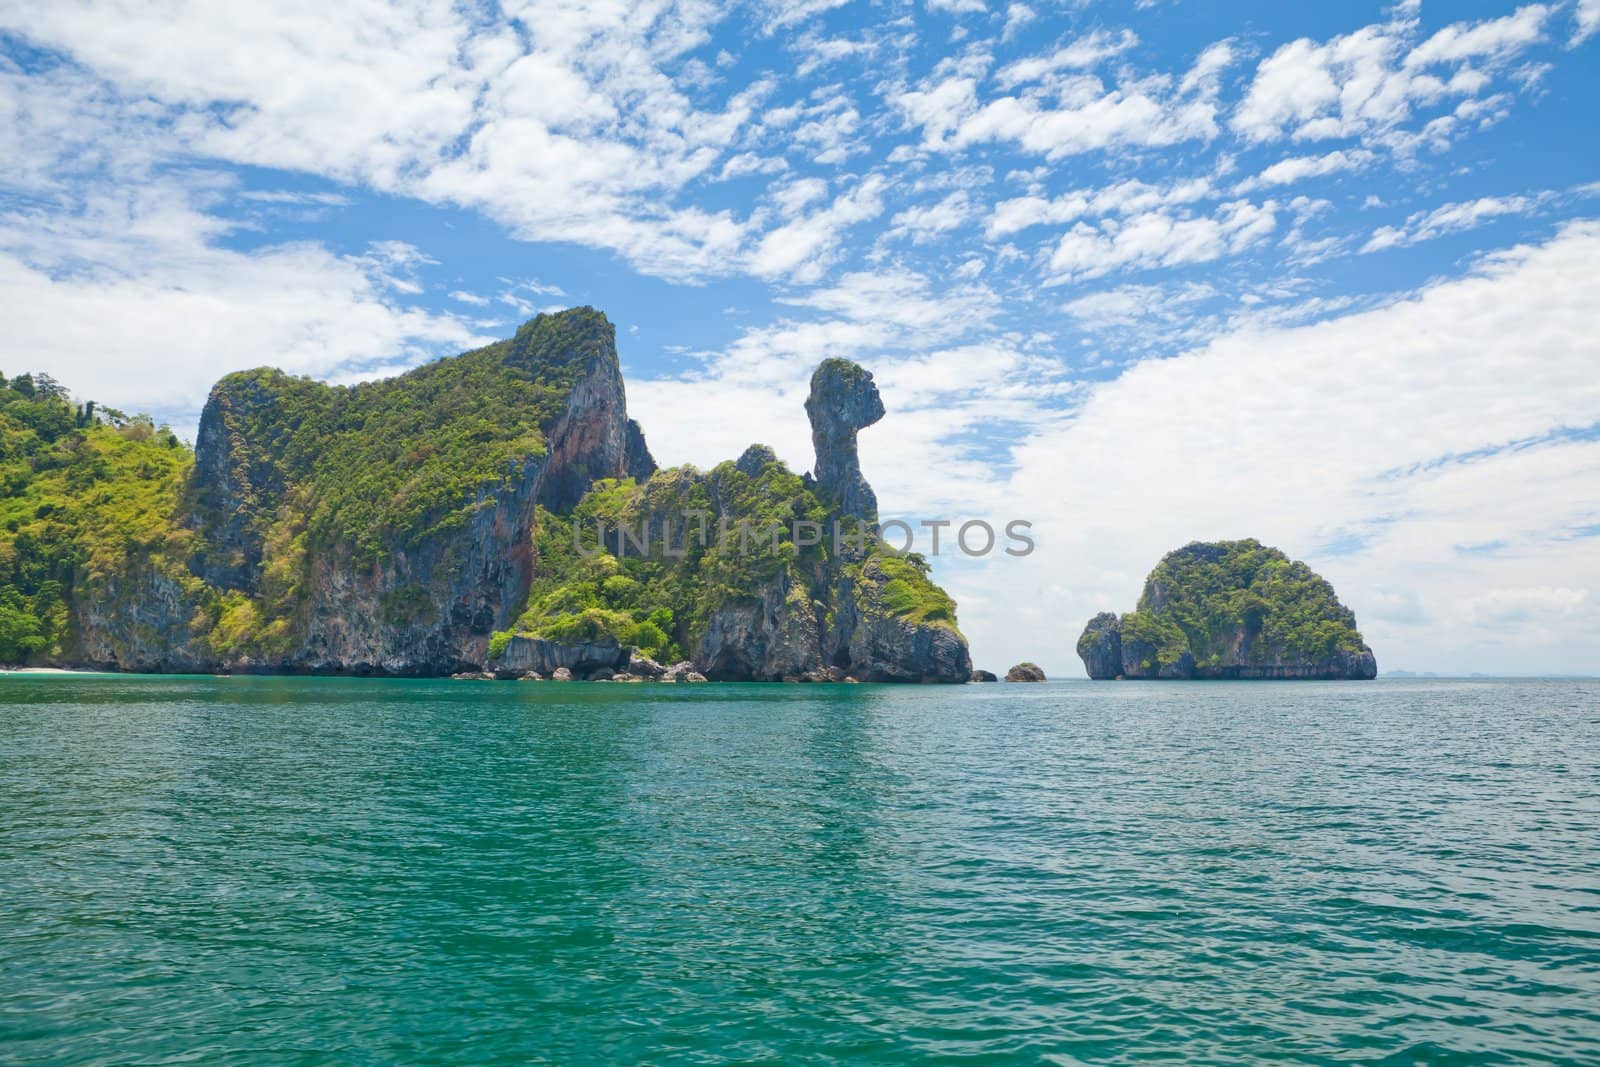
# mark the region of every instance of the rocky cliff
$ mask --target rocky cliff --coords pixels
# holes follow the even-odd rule
[[[486,660],[490,636],[516,619],[533,577],[533,525],[537,507],[569,508],[597,478],[646,477],[655,469],[638,427],[628,418],[612,326],[599,312],[584,308],[533,319],[504,341],[382,381],[342,389],[266,369],[229,375],[216,385],[202,414],[193,469],[174,522],[190,547],[186,573],[156,572],[132,560],[96,594],[76,597],[78,646],[71,657],[99,666],[133,670],[250,670],[435,675],[474,667]]]
[[[869,531],[843,546],[821,532],[832,519],[874,520],[877,504],[856,459],[855,434],[884,414],[871,374],[840,360],[819,367],[809,402],[818,459],[813,474],[798,477],[761,446],[707,474],[688,468],[658,472],[637,424],[628,418],[612,325],[597,310],[582,308],[533,319],[504,341],[382,381],[339,388],[265,369],[229,375],[215,386],[202,415],[195,454],[144,421],[110,423],[53,395],[42,402],[0,383],[0,433],[29,447],[0,453],[0,474],[21,491],[5,504],[0,542],[0,660],[148,671],[276,671],[424,675],[477,672],[585,674],[627,668],[632,648],[680,664],[679,674],[728,679],[966,680],[971,667],[950,599],[928,579],[923,560],[891,554]],[[627,518],[646,536],[681,528],[689,515],[738,533],[665,558],[616,539]]]
[[[954,604],[929,578],[921,557],[895,555],[870,531],[877,504],[856,457],[856,432],[883,417],[883,407],[870,373],[853,364],[831,359],[818,367],[806,405],[817,453],[813,476],[795,476],[768,447],[753,444],[741,457],[704,472],[688,466],[659,472],[649,479],[600,482],[569,515],[543,514],[536,544],[540,568],[525,612],[509,635],[497,671],[533,639],[569,643],[602,641],[636,646],[663,661],[685,658],[712,680],[839,680],[961,683],[971,678],[970,656],[955,621]]]
[[[1332,587],[1307,566],[1253,540],[1192,544],[1168,554],[1148,577],[1136,611],[1120,616],[1107,612],[1090,619],[1076,646],[1091,679],[1166,679],[1370,679],[1376,676],[1376,659],[1357,629],[1354,614],[1338,600]]]
[[[839,514],[872,523],[877,521],[877,498],[860,470],[857,440],[858,432],[883,418],[885,410],[870,373],[849,360],[834,358],[823,361],[813,373],[805,406],[812,430],[812,437],[816,460],[811,481],[835,505]]]

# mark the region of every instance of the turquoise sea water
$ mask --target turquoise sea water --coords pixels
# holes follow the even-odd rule
[[[1592,1063],[1600,1061],[1600,682],[1461,681],[1273,684],[1056,684],[953,687],[650,686],[354,680],[0,677],[0,1061],[36,1063],[667,1063],[777,1062],[1074,1063]]]

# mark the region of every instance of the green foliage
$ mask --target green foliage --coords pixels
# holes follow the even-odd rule
[[[838,570],[853,579],[864,608],[915,624],[955,626],[955,604],[928,578],[928,562],[918,555],[900,556],[868,535],[865,553],[843,545],[844,558],[836,556],[828,505],[768,450],[755,445],[738,462],[725,462],[707,473],[688,467],[659,471],[643,486],[630,480],[598,482],[568,517],[539,512],[536,539],[537,575],[518,630],[557,641],[607,637],[639,647],[656,658],[678,658],[702,639],[712,617],[723,606],[758,597],[777,582],[787,582],[791,595],[829,602],[834,591],[826,585]]]
[[[610,640],[637,648],[656,659],[681,659],[681,650],[673,636],[673,610],[660,598],[664,595],[648,562],[636,556],[620,558],[597,543],[595,522],[598,515],[621,515],[639,489],[631,480],[600,482],[569,516],[557,515],[541,508],[536,515],[535,552],[538,567],[527,605],[517,624],[517,631],[551,640],[570,642]],[[581,545],[574,542],[575,529],[582,539]]]
[[[137,587],[127,576],[152,571],[170,581],[196,607],[193,632],[219,656],[271,656],[290,650],[310,558],[319,554],[345,555],[357,567],[466,525],[496,487],[522,475],[525,462],[545,454],[544,433],[563,410],[573,384],[596,359],[614,359],[609,324],[597,311],[583,310],[531,320],[509,340],[390,379],[354,387],[335,387],[265,369],[230,375],[217,385],[219,431],[229,440],[230,481],[242,489],[235,507],[210,509],[211,521],[198,532],[186,528],[179,516],[209,511],[191,483],[192,452],[153,420],[86,403],[76,406],[48,374],[22,374],[0,383],[0,663],[70,653],[72,604],[83,597],[114,598]],[[254,595],[216,592],[189,571],[190,559],[217,558],[226,565],[238,554],[237,539],[223,530],[238,512],[261,548]],[[399,626],[429,622],[434,608],[425,589],[404,587],[388,594],[380,608],[384,623]]]
[[[863,380],[868,377],[868,372],[861,366],[853,361],[839,357],[830,357],[823,360],[815,371],[813,375],[825,375],[830,373],[846,384],[853,384]]]
[[[530,319],[512,338],[450,359],[435,361],[393,378],[351,387],[334,387],[267,368],[230,375],[217,384],[210,407],[216,433],[228,441],[226,484],[241,506],[218,506],[198,485],[190,509],[207,517],[197,554],[223,574],[242,565],[253,571],[255,606],[251,632],[228,623],[239,616],[218,614],[218,651],[267,655],[286,650],[302,611],[308,567],[312,558],[344,558],[352,568],[374,567],[390,555],[459,531],[506,486],[526,476],[528,463],[546,454],[545,434],[563,412],[575,382],[598,360],[615,360],[610,325],[599,312],[587,308]],[[426,588],[408,587],[390,591],[379,606],[383,623],[398,627],[432,624],[436,610]]]
[[[1339,602],[1332,587],[1302,562],[1292,561],[1280,551],[1251,539],[1210,544],[1195,543],[1166,555],[1149,576],[1137,610],[1121,618],[1124,647],[1130,639],[1149,645],[1158,664],[1173,664],[1187,650],[1200,670],[1230,662],[1255,665],[1291,660],[1323,662],[1341,651],[1357,653],[1365,647],[1351,611]]]
[[[506,650],[514,634],[509,631],[497,631],[491,634],[487,649],[488,655],[491,659],[501,656]]]
[[[460,529],[547,449],[545,441],[578,379],[598,360],[614,360],[610,325],[590,308],[528,322],[510,339],[376,383],[339,388],[265,369],[226,376],[213,392],[207,440],[228,446],[195,478],[195,455],[164,426],[90,402],[75,405],[48,374],[0,375],[0,663],[73,656],[75,608],[92,600],[114,612],[119,598],[149,595],[151,579],[185,608],[177,626],[218,657],[271,660],[292,650],[314,559],[360,569]],[[598,482],[567,516],[539,511],[535,529],[536,578],[516,628],[494,635],[490,649],[503,651],[514,631],[560,640],[614,639],[662,660],[678,659],[704,635],[717,611],[783,587],[791,604],[832,603],[840,576],[853,579],[860,609],[917,624],[955,627],[954,603],[929,579],[926,559],[898,556],[869,536],[863,547],[842,549],[832,543],[829,505],[767,449],[757,447],[707,473],[689,467],[658,472],[643,486],[628,480]],[[383,624],[427,625],[437,610],[426,588],[392,589],[378,607]],[[196,573],[248,573],[250,593],[207,585]],[[815,540],[795,536],[796,523],[817,533]],[[229,494],[223,502],[205,498],[212,488]],[[601,522],[610,530],[603,545],[595,534]]]
[[[915,552],[900,557],[879,545],[879,551],[874,553],[868,566],[876,570],[882,581],[880,596],[882,605],[891,616],[920,624],[931,623],[955,626],[955,604],[952,598],[928,578],[926,560]]]
[[[1175,664],[1190,647],[1184,631],[1174,620],[1164,613],[1149,611],[1137,611],[1123,616],[1121,625],[1124,648],[1135,642],[1145,650],[1141,666],[1154,673],[1160,666]]]
[[[119,413],[96,412],[92,405],[74,408],[63,389],[46,374],[22,374],[0,386],[0,663],[20,663],[43,654],[60,654],[71,643],[72,600],[86,588],[105,589],[135,563],[187,580],[182,565],[191,537],[172,520],[193,457],[170,433],[147,418],[129,419]]]
[[[520,476],[524,462],[545,452],[544,433],[563,410],[571,388],[592,360],[613,358],[609,323],[592,308],[555,315],[542,315],[521,326],[514,338],[450,359],[433,362],[394,378],[350,387],[336,387],[266,369],[230,375],[217,386],[233,445],[231,458],[235,483],[248,486],[259,503],[302,509],[311,549],[346,548],[357,565],[374,563],[388,553],[465,526],[486,502],[489,490]],[[277,521],[277,510],[269,505],[259,514],[261,524]]]

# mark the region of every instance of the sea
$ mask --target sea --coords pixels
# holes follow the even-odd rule
[[[1407,679],[1369,682],[1064,682],[954,686],[655,684],[0,674],[0,1062],[23,1064],[553,1064],[894,1063],[921,1064],[1600,1064],[1600,681]]]

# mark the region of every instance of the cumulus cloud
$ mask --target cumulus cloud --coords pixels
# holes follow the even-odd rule
[[[1035,82],[1062,71],[1091,69],[1108,59],[1122,54],[1137,45],[1138,37],[1130,31],[1124,30],[1114,33],[1098,30],[1071,42],[1048,55],[1019,60],[1001,69],[994,78],[999,88],[1008,89],[1024,84]]]
[[[714,109],[693,106],[687,91],[685,51],[703,42],[718,13],[694,2],[559,8],[513,4],[488,25],[439,0],[390,4],[370,0],[313,8],[261,4],[237,9],[190,2],[158,8],[64,0],[51,5],[0,5],[0,26],[78,61],[54,73],[59,88],[84,102],[65,113],[93,139],[106,133],[86,119],[125,124],[127,115],[143,115],[160,133],[148,146],[151,152],[185,152],[241,164],[305,171],[390,192],[480,210],[526,239],[570,241],[616,251],[644,271],[673,278],[727,271],[760,236],[732,214],[675,203],[688,183],[707,174],[755,114],[771,83],[753,82]],[[818,139],[840,135],[818,128]]]
[[[1216,70],[1220,57],[1214,48],[1205,52],[1177,86],[1167,75],[1127,79],[1109,86],[1100,77],[1075,69],[1112,44],[1090,43],[1004,68],[994,80],[998,93],[985,96],[986,85],[977,73],[961,71],[933,77],[890,98],[909,124],[922,130],[922,147],[934,151],[957,151],[988,142],[1014,143],[1023,150],[1053,160],[1080,153],[1123,146],[1166,146],[1190,140],[1208,140],[1217,133]]]
[[[1146,269],[1212,261],[1245,249],[1265,238],[1276,227],[1276,201],[1268,200],[1258,205],[1241,199],[1221,205],[1214,216],[1179,217],[1164,211],[1147,212],[1124,219],[1106,219],[1096,228],[1080,222],[1062,236],[1049,258],[1050,275],[1047,285],[1098,277],[1113,271],[1134,268]]]
[[[915,205],[896,214],[892,219],[890,236],[908,236],[915,244],[933,240],[965,224],[973,215],[973,206],[967,192],[958,189],[932,204]]]
[[[320,378],[347,381],[384,375],[432,355],[461,350],[487,339],[455,315],[430,313],[408,302],[416,289],[413,271],[426,261],[413,247],[395,243],[374,246],[361,256],[339,256],[314,243],[281,244],[242,253],[219,246],[217,220],[190,203],[187,190],[157,187],[126,195],[100,194],[70,216],[25,209],[0,212],[0,292],[6,293],[7,331],[0,353],[8,371],[46,369],[77,393],[125,408],[148,411],[169,420],[180,433],[190,434],[211,383],[227,372],[266,364]]]
[[[1600,29],[1600,0],[1579,0],[1573,12],[1575,26],[1570,43],[1573,47],[1582,43]]]
[[[1245,193],[1264,188],[1291,184],[1310,178],[1358,169],[1370,163],[1375,158],[1372,152],[1358,149],[1347,151],[1337,150],[1318,156],[1289,157],[1267,167],[1259,174],[1236,185],[1235,192]]]
[[[1074,190],[1049,199],[1035,195],[1010,199],[997,203],[985,227],[990,239],[1005,237],[1036,225],[1065,223],[1080,218],[1149,211],[1153,209],[1185,205],[1214,197],[1215,191],[1209,178],[1195,178],[1162,185],[1131,179],[1092,189]]]
[[[1450,25],[1416,44],[1416,21],[1411,19],[1373,25],[1319,43],[1303,37],[1279,48],[1259,64],[1248,90],[1230,118],[1231,127],[1251,141],[1271,140],[1287,135],[1299,140],[1361,136],[1404,149],[1415,143],[1413,139],[1393,135],[1421,109],[1452,100],[1475,101],[1493,84],[1492,72],[1539,40],[1552,9],[1535,3],[1502,18]]]
[[[788,277],[800,282],[815,282],[832,261],[841,234],[850,227],[881,214],[884,207],[882,194],[887,183],[881,177],[869,176],[841,194],[826,207],[772,229],[763,236],[750,259],[750,268],[759,276],[766,278]]]

